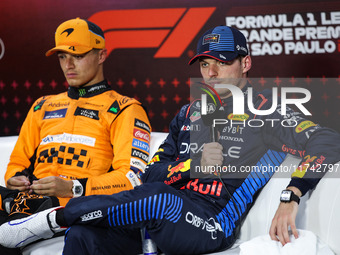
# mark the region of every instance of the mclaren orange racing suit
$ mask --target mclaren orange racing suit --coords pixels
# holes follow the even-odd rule
[[[16,175],[25,175],[32,179],[36,178],[40,179],[49,176],[57,176],[69,180],[78,179],[83,187],[83,195],[104,194],[111,194],[132,188],[140,183],[139,174],[144,171],[149,156],[150,126],[146,112],[137,100],[121,95],[111,89],[111,87],[104,81],[97,84],[79,89],[70,87],[67,92],[56,95],[42,97],[35,102],[29,112],[21,129],[19,137],[11,156],[5,177],[5,181]],[[59,198],[60,204],[65,205],[70,198]]]

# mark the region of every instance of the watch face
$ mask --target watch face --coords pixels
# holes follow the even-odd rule
[[[282,191],[281,195],[280,200],[286,202],[290,202],[291,200],[291,191],[287,191],[285,190],[283,191]]]
[[[75,192],[76,194],[80,194],[82,191],[82,190],[80,186],[76,186],[75,188]]]

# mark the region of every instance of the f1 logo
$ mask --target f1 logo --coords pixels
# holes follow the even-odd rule
[[[157,9],[121,10],[112,10],[99,12],[92,15],[88,20],[95,23],[102,28],[105,34],[106,42],[106,46],[109,55],[114,49],[125,48],[159,48],[153,58],[176,58],[181,56],[181,55],[216,9],[216,7],[203,7],[201,8],[179,8]]]

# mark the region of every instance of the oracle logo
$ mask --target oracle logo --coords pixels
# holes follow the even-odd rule
[[[146,132],[144,132],[138,129],[134,129],[134,137],[142,139],[148,142],[150,142],[150,137],[148,133]]]
[[[159,48],[153,58],[179,58],[205,24],[217,7],[196,7],[194,8],[168,8],[119,10],[109,10],[97,12],[87,19],[100,26],[104,32],[106,41],[105,43],[109,55],[113,50],[125,48]]]
[[[0,59],[2,59],[5,53],[5,46],[3,41],[0,37]]]

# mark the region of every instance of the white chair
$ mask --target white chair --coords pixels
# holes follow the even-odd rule
[[[328,245],[335,253],[340,255],[340,176],[340,165],[335,173],[327,173],[325,177],[321,180],[316,189],[306,194],[301,200],[296,223],[298,228],[312,231],[320,240]],[[290,179],[290,173],[283,175],[279,173],[275,173],[271,180],[263,189],[245,220],[241,228],[240,238],[234,247],[226,251],[215,253],[221,255],[228,255],[239,254],[239,250],[238,245],[257,236],[267,234],[273,217],[279,203],[279,197],[281,190],[285,188]],[[60,237],[42,241],[28,246],[23,249],[23,255],[62,255],[63,237]],[[1,174],[0,183],[4,187],[4,176],[11,152],[13,150],[17,137],[12,135],[11,137],[0,137],[0,176]],[[167,135],[166,133],[158,132],[151,133],[150,150],[150,155],[153,155]],[[299,163],[300,159],[292,156],[288,156],[282,164],[284,166],[295,165]]]

